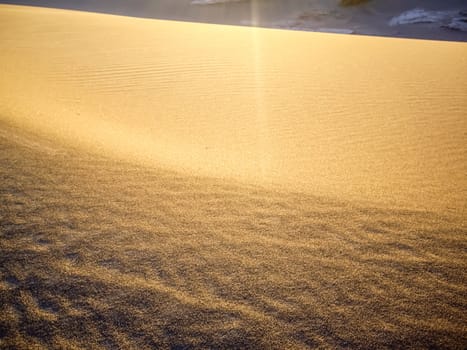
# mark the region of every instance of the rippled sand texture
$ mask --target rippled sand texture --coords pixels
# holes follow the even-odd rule
[[[55,10],[0,6],[0,347],[25,349],[38,348],[206,349],[395,348],[465,348],[467,344],[466,317],[467,301],[465,199],[465,181],[466,44],[356,37],[147,20]]]
[[[461,214],[465,207],[466,189],[465,169],[466,161],[465,142],[467,103],[467,44],[359,37],[148,20],[57,10],[2,6],[0,13],[1,66],[0,109],[2,118],[85,144],[92,144],[123,156],[191,172],[240,178],[250,181],[275,183],[326,195],[374,201],[415,208],[448,210]]]
[[[466,229],[464,225],[435,213],[360,206],[306,195],[180,175],[88,154],[33,137],[17,129],[0,124],[0,208],[0,347],[20,349],[70,349],[74,348],[133,349],[212,349],[399,348],[464,348],[467,343],[466,322],[467,294]]]

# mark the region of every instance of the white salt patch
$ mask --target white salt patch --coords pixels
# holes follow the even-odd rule
[[[400,25],[422,23],[439,23],[448,19],[456,15],[456,11],[428,11],[420,8],[416,8],[405,12],[391,19],[389,23],[390,26],[395,26]]]
[[[467,16],[462,16],[464,17],[457,17],[452,19],[450,23],[445,26],[450,29],[462,31],[467,32]]]

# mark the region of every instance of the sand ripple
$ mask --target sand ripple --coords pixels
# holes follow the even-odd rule
[[[464,348],[467,343],[465,323],[467,268],[464,256],[467,248],[465,223],[433,212],[385,209],[229,182],[181,175],[176,172],[156,170],[56,145],[60,153],[52,154],[15,141],[32,137],[20,130],[0,124],[14,138],[0,137],[0,346],[23,349],[38,348],[213,349],[400,348]]]
[[[465,98],[467,69],[465,62],[467,44],[333,35],[149,20],[54,10],[2,6],[0,10],[2,51],[1,110],[3,119],[57,136],[76,144],[97,147],[101,150],[122,157],[190,173],[238,179],[253,183],[283,186],[310,193],[410,208],[448,211],[458,215],[464,211],[466,194],[465,169],[466,160],[465,139],[467,102]]]

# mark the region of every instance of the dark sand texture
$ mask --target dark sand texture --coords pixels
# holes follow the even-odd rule
[[[71,149],[56,148],[41,140],[41,149],[30,135],[13,138],[0,136],[0,228],[0,346],[6,349],[56,348],[137,349],[209,349],[362,348],[439,348],[462,349],[467,345],[466,322],[466,229],[463,223],[429,212],[362,207],[301,194],[276,192],[262,188],[180,175],[165,171],[153,170]],[[20,131],[1,125],[9,136]]]

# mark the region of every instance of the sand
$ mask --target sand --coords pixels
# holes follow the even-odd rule
[[[466,160],[465,139],[467,102],[465,95],[467,84],[466,44],[347,36],[148,20],[57,10],[4,6],[1,11],[2,75],[0,112],[3,119],[70,140],[103,148],[107,151],[159,165],[212,176],[226,176],[258,182],[281,184],[317,193],[423,209],[439,209],[462,213],[465,207],[466,190],[465,169]]]
[[[356,348],[431,347],[463,348],[467,343],[464,312],[466,305],[465,159],[467,44],[363,37],[150,20],[29,7],[0,6],[0,55],[1,273],[1,345],[23,348],[39,347],[154,348],[263,348],[352,347]]]

